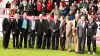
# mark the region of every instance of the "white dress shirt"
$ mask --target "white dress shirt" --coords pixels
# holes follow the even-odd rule
[[[31,30],[34,30],[35,28],[35,20],[32,20],[32,23]]]

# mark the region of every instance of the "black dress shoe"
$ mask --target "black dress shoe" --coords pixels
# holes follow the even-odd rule
[[[76,52],[77,54],[81,54],[81,52]]]
[[[23,47],[26,48],[28,47]]]
[[[41,48],[44,49],[46,48]]]
[[[4,49],[7,49],[5,46]]]
[[[19,46],[19,49],[23,48],[21,47],[23,46]]]
[[[16,47],[12,47],[15,49],[16,49]]]
[[[46,48],[49,49],[51,48]]]
[[[58,48],[54,49],[57,50],[58,50]]]
[[[56,50],[54,48],[51,50]]]
[[[84,54],[84,52],[81,52],[81,54]]]
[[[47,49],[50,49],[50,47],[47,47]]]

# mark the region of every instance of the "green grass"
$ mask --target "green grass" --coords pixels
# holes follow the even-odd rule
[[[10,43],[9,48],[11,49],[6,49],[6,50],[2,48],[2,40],[0,40],[0,56],[92,56],[92,54],[88,55],[87,52],[87,48],[86,46],[85,54],[76,54],[73,49],[72,47],[72,52],[67,52],[67,50],[65,51],[61,51],[59,47],[59,50],[52,50],[50,49],[51,50],[45,49],[46,50],[40,49],[35,49],[37,48],[29,49],[31,48],[23,49],[25,48],[19,49],[13,49],[12,45],[12,41],[10,41],[9,45]],[[100,47],[97,47],[97,55],[95,56],[100,56]]]

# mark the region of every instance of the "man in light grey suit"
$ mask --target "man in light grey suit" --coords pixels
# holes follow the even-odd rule
[[[81,18],[81,21],[78,23],[76,31],[77,32],[78,40],[79,41],[78,44],[78,53],[83,54],[84,52],[85,45],[86,35],[87,22],[85,21],[85,17],[83,15]]]

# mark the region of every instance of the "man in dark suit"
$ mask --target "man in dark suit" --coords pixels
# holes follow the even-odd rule
[[[47,15],[47,17],[44,23],[44,30],[43,35],[44,33],[43,44],[42,49],[45,49],[46,44],[47,45],[47,49],[50,49],[50,45],[51,35],[50,22],[51,24],[50,15]]]
[[[16,12],[15,17],[13,20],[12,25],[11,23],[13,37],[13,48],[19,48],[19,40],[20,28],[20,21],[19,16]]]
[[[29,48],[33,48],[35,43],[35,25],[36,21],[35,20],[35,16],[32,16],[32,20],[31,18],[29,22],[29,26],[28,33],[29,31],[28,38],[28,46]]]
[[[85,17],[83,16],[81,16],[81,20],[77,25],[77,30],[76,28],[78,39],[78,53],[83,54],[84,52],[85,45],[86,35],[87,22],[85,21]]]
[[[6,48],[4,49],[8,48],[8,46],[10,38],[11,26],[11,22],[10,15],[8,15],[6,16],[8,17],[3,19],[2,27],[3,31],[2,29],[3,33],[3,48]]]
[[[41,48],[42,44],[43,32],[43,28],[44,30],[43,26],[44,20],[42,18],[42,14],[40,14],[39,17],[40,18],[36,20],[35,31],[36,29],[35,34],[37,34],[37,37],[36,48]]]
[[[27,37],[28,33],[29,21],[26,17],[27,17],[27,14],[25,12],[23,15],[23,19],[21,19],[21,25],[20,38],[20,45],[19,45],[21,49],[22,47],[23,37],[24,39],[24,48],[27,48]]]
[[[58,50],[59,42],[60,28],[59,30],[60,26],[60,21],[58,19],[58,15],[55,15],[54,17],[54,21],[52,21],[50,25],[52,26],[50,27],[52,32],[52,50]]]
[[[66,21],[64,20],[64,16],[61,16],[60,19],[61,23],[60,24],[60,45],[63,52],[65,49],[66,36]]]
[[[95,36],[96,38],[97,27],[98,27],[96,23],[91,16],[88,16],[88,21],[89,19],[87,30],[87,41],[88,53],[89,55],[91,52],[91,43],[92,41],[93,49],[93,55],[97,54],[96,53],[96,40]]]

